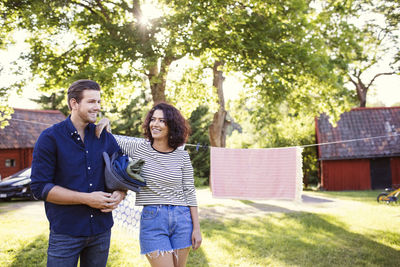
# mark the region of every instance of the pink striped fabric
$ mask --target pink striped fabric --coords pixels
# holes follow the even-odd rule
[[[296,147],[288,148],[256,149],[234,149],[211,147],[211,189],[214,197],[227,198],[252,199],[283,199],[298,200],[301,198],[302,184],[302,169],[301,148]]]

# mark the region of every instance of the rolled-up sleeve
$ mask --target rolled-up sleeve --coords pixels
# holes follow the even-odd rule
[[[39,137],[35,145],[33,153],[32,167],[31,178],[31,189],[34,196],[38,199],[46,200],[48,193],[55,185],[54,180],[56,164],[57,159],[56,156],[56,146],[55,141],[49,134],[49,129],[43,132]]]

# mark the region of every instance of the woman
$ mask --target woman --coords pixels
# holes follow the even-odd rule
[[[147,184],[136,196],[136,205],[142,205],[143,209],[140,224],[140,240],[141,254],[145,254],[151,266],[185,266],[191,246],[194,250],[200,247],[202,240],[198,215],[197,203],[193,175],[193,169],[187,151],[178,148],[186,142],[190,130],[187,122],[176,108],[166,103],[159,103],[153,107],[147,115],[143,125],[144,135],[147,140],[146,142],[132,142],[129,137],[116,136],[117,141],[125,154],[134,159],[144,159],[145,163],[141,173]]]

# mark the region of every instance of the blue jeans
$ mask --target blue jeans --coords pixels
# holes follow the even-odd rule
[[[53,231],[50,232],[49,241],[47,264],[48,267],[68,267],[77,266],[78,260],[80,256],[80,267],[95,266],[106,266],[110,244],[111,229],[104,233],[88,237],[77,237],[61,234],[54,233]]]

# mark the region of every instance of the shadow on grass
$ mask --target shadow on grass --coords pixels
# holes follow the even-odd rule
[[[244,204],[251,206],[261,211],[268,212],[280,212],[285,213],[294,212],[294,211],[280,206],[263,203],[254,202],[250,200],[238,200]],[[302,202],[306,204],[309,203],[317,203],[315,204],[333,202],[335,201],[333,200],[317,197],[312,196],[302,195]],[[245,209],[243,209],[243,214],[246,214]]]
[[[261,211],[268,212],[272,212],[270,213],[276,212],[283,213],[294,212],[294,211],[289,209],[274,205],[273,205],[262,203],[253,202],[248,200],[240,200],[241,202],[245,204],[253,207]],[[244,209],[242,214],[246,214],[246,209]]]
[[[237,259],[244,259],[261,267],[267,263],[283,263],[290,266],[397,266],[400,261],[400,255],[399,251],[371,239],[375,236],[390,236],[390,233],[380,232],[372,232],[366,236],[349,231],[347,226],[332,216],[300,212],[295,213],[277,214],[242,220],[237,219],[221,221],[213,220],[202,220],[201,225],[204,237],[216,243],[217,249],[224,250],[223,255],[234,255],[233,263]],[[386,243],[396,242],[394,238]]]
[[[38,236],[29,243],[28,243],[19,250],[17,251],[13,261],[9,267],[29,267],[46,266],[47,258],[48,236],[43,234]]]
[[[241,214],[245,218],[249,211],[249,209],[245,206],[240,207],[236,206],[223,206],[223,209],[221,210],[215,205],[209,205],[200,207],[201,216],[208,219],[221,218],[227,218],[236,217]],[[263,203],[256,203],[251,201],[245,200],[238,200],[245,204],[253,207],[261,211],[269,213],[284,213],[293,212],[293,210],[274,205],[267,204]]]
[[[300,197],[302,198],[302,202],[305,203],[319,203],[334,202],[333,200],[324,198],[317,197],[313,196],[303,195]]]

